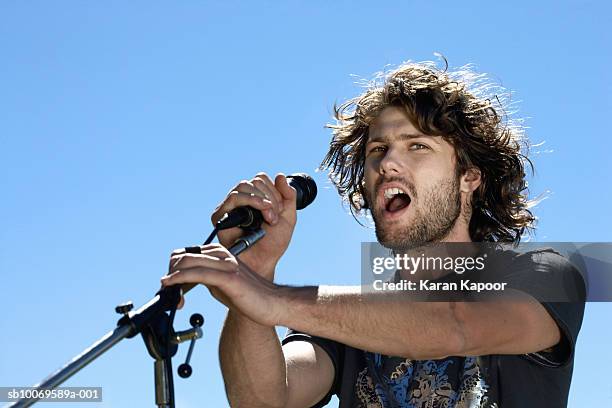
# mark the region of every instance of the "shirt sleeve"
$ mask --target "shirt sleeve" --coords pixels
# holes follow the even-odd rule
[[[540,365],[550,367],[562,367],[568,364],[572,360],[578,334],[581,327],[584,311],[586,295],[584,279],[575,266],[564,257],[555,251],[547,248],[518,255],[513,263],[510,274],[505,278],[509,288],[516,289],[531,295],[544,307],[560,329],[561,335],[561,341],[551,349],[524,355],[530,360]]]
[[[326,395],[316,404],[311,407],[313,408],[325,407],[329,402],[333,394],[338,394],[340,386],[340,381],[342,377],[342,370],[344,358],[344,348],[342,344],[332,340],[307,334],[288,328],[287,332],[281,343],[283,345],[293,341],[305,341],[320,346],[329,356],[334,367],[334,380],[332,386]]]

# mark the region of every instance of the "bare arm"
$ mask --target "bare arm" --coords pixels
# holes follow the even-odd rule
[[[263,326],[252,321],[236,312],[229,311],[221,334],[219,351],[221,367],[223,375],[227,397],[232,407],[284,407],[287,399],[287,390],[285,360],[278,337],[273,327]]]
[[[310,407],[320,401],[331,389],[335,373],[332,361],[328,355],[322,348],[315,344],[304,341],[293,341],[283,346],[283,352],[285,356],[286,363],[288,392],[286,408],[297,408]]]
[[[221,336],[219,353],[227,397],[232,407],[309,407],[321,400],[330,389],[334,378],[334,369],[330,357],[318,346],[302,341],[290,342],[282,348],[274,328],[261,325],[234,311],[229,310]]]
[[[332,339],[357,348],[414,359],[432,359],[455,355],[520,354],[539,351],[557,344],[561,338],[559,328],[544,308],[530,296],[519,292],[512,293],[514,301],[486,302],[412,302],[405,294],[385,293],[360,294],[360,287],[321,286],[317,287],[279,287],[280,303],[286,306],[280,309],[288,311],[279,316],[279,323],[315,335]]]
[[[236,262],[226,249],[212,244],[209,251],[220,251],[218,260],[207,259],[200,255],[186,254],[182,262],[188,268],[176,272],[163,280],[164,285],[177,283],[200,282],[224,294],[220,301],[264,326],[286,326],[314,335],[331,339],[361,349],[414,359],[433,359],[453,355],[520,354],[540,351],[557,344],[561,337],[559,328],[543,306],[527,294],[514,293],[514,301],[484,302],[413,302],[403,293],[381,292],[362,294],[359,287],[331,286],[307,287],[290,287],[273,284]]]
[[[211,245],[203,248],[202,254],[183,254],[181,260],[173,265],[173,273],[162,279],[164,285],[199,282],[209,287],[214,296],[231,309],[222,338],[221,355],[224,377],[232,406],[241,406],[247,399],[249,406],[308,406],[318,401],[330,388],[333,374],[328,357],[313,353],[293,356],[301,364],[291,365],[287,354],[283,353],[273,327],[279,325],[327,338],[361,349],[419,360],[440,358],[453,355],[520,354],[541,351],[560,342],[560,330],[542,305],[526,294],[520,301],[488,302],[413,302],[403,293],[381,292],[362,294],[359,287],[330,286],[310,287],[291,287],[276,285],[239,262],[223,246]]]

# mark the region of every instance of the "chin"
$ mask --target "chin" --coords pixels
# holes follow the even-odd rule
[[[391,231],[385,228],[386,229],[377,229],[376,234],[378,242],[383,246],[390,249],[397,250],[407,248],[414,246],[414,244],[408,240],[406,234],[402,234],[401,230]]]

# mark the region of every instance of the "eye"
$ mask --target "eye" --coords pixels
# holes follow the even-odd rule
[[[368,151],[368,154],[372,153],[381,152],[385,152],[387,149],[387,147],[383,145],[379,145],[375,146]]]
[[[428,149],[430,148],[426,145],[421,143],[414,143],[410,145],[410,150],[419,150]]]

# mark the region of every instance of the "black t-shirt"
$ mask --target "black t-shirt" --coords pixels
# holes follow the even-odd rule
[[[561,288],[570,299],[579,300],[568,302],[540,302],[557,324],[562,334],[562,341],[550,351],[521,355],[489,355],[473,357],[450,357],[438,360],[413,360],[360,350],[329,339],[309,335],[289,329],[281,344],[293,341],[305,341],[317,344],[329,354],[335,368],[334,383],[328,394],[313,407],[324,407],[335,393],[339,397],[341,408],[373,407],[388,408],[462,408],[466,407],[507,408],[557,408],[566,407],[573,367],[574,349],[583,318],[585,293],[584,282],[576,268],[563,257],[552,250],[546,249],[522,254],[513,253],[505,277],[509,287],[528,293],[538,300],[546,298],[546,294]]]

